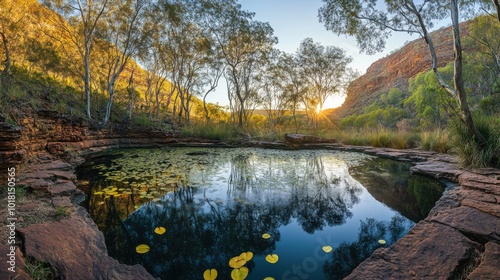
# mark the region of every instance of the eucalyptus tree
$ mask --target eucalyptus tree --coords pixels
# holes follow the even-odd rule
[[[22,34],[23,28],[26,22],[26,13],[30,8],[36,2],[32,0],[0,0],[0,37],[4,52],[3,61],[4,67],[1,74],[4,77],[8,75],[11,65],[11,53],[13,45],[18,45]]]
[[[468,36],[464,40],[467,45],[476,51],[466,54],[466,61],[465,74],[469,81],[473,82],[477,93],[481,94],[483,97],[493,94],[495,84],[500,84],[500,22],[489,16],[481,16],[474,19],[471,24]],[[481,76],[476,74],[481,72]]]
[[[297,112],[301,107],[301,103],[303,99],[307,92],[307,84],[305,76],[301,73],[301,66],[297,56],[295,54],[291,54],[283,53],[280,57],[278,63],[278,70],[282,73],[281,78],[282,78],[281,82],[285,95],[287,101],[287,105],[288,109],[291,109],[292,115],[296,129],[296,132],[298,132],[300,126],[298,120]]]
[[[435,74],[441,87],[456,100],[460,108],[460,119],[464,124],[470,137],[477,140],[478,146],[484,146],[486,142],[485,138],[476,127],[468,104],[463,77],[463,61],[461,39],[459,27],[460,11],[474,12],[477,3],[482,1],[461,1],[457,0],[439,1],[431,1],[395,0],[385,0],[383,4],[378,4],[376,0],[358,0],[354,1],[338,0],[322,0],[325,4],[319,11],[319,20],[325,24],[327,29],[338,34],[354,35],[361,50],[371,54],[383,50],[386,41],[392,32],[404,32],[421,36],[427,44],[432,62],[431,67]],[[454,70],[453,86],[446,83],[438,69],[438,60],[433,39],[430,35],[430,31],[436,23],[450,15],[453,36]]]
[[[206,100],[207,96],[217,88],[219,84],[220,78],[224,75],[225,68],[224,64],[219,60],[219,56],[214,51],[212,59],[207,65],[205,69],[204,80],[203,84],[207,86],[204,87],[203,100],[203,107],[205,114],[205,119],[208,123],[210,120],[210,116],[209,111]]]
[[[280,62],[285,54],[276,49],[274,49],[271,53],[265,66],[260,76],[260,81],[262,85],[260,88],[262,93],[261,96],[262,100],[262,104],[267,113],[267,118],[270,125],[275,126],[281,122],[285,113],[288,108],[288,104],[290,101],[288,89],[288,85],[286,77],[285,69],[281,68]]]
[[[57,12],[62,16],[63,21],[56,17],[55,25],[61,31],[60,38],[56,38],[61,44],[63,48],[66,48],[67,41],[71,43],[72,47],[76,49],[80,59],[69,59],[77,69],[83,68],[82,71],[77,71],[83,80],[86,99],[86,110],[88,119],[92,121],[91,110],[91,57],[92,47],[95,40],[95,34],[97,27],[103,20],[107,16],[109,11],[113,8],[115,0],[42,0],[43,4],[49,8]],[[79,66],[80,60],[83,65]],[[71,53],[69,50],[65,53]]]
[[[130,62],[131,58],[137,55],[144,43],[149,31],[150,27],[145,19],[145,13],[146,7],[149,3],[149,0],[115,0],[119,2],[115,5],[115,10],[108,18],[106,24],[100,28],[101,39],[107,42],[107,48],[104,50],[107,67],[107,74],[106,78],[108,98],[105,115],[99,126],[105,126],[109,120],[114,97],[115,95],[116,83],[128,63]]]
[[[168,39],[167,34],[169,28],[172,23],[177,23],[181,20],[180,3],[176,3],[169,1],[154,1],[147,9],[147,14],[146,18],[149,22],[151,26],[150,33],[145,44],[147,48],[139,53],[139,58],[147,71],[147,78],[146,101],[150,114],[150,119],[154,115],[160,119],[161,107],[165,94],[167,97],[165,104],[168,109],[172,96],[176,89],[174,84],[169,82],[168,79],[172,80],[173,70],[171,66],[171,59],[168,52],[165,48],[165,43]]]
[[[203,16],[200,19],[208,28],[221,52],[224,65],[226,70],[224,74],[228,88],[228,97],[233,117],[239,126],[243,127],[248,116],[248,112],[255,103],[256,93],[256,71],[260,69],[260,64],[265,58],[266,54],[270,51],[277,40],[273,35],[273,30],[269,24],[253,20],[254,14],[241,9],[241,5],[232,0],[218,0],[216,1],[199,1]]]
[[[306,107],[313,106],[312,110],[315,114],[319,113],[322,109],[326,100],[330,97],[336,94],[341,94],[343,90],[347,87],[348,80],[346,75],[350,72],[347,66],[353,59],[347,56],[343,49],[333,46],[324,46],[315,42],[310,38],[306,38],[301,43],[296,55],[297,55],[300,65],[302,74],[306,80],[309,87],[308,95],[305,99],[307,102]]]

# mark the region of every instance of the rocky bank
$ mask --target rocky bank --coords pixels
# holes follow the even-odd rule
[[[112,148],[139,146],[180,145],[224,145],[218,143],[202,142],[192,139],[184,139],[160,132],[121,131],[105,130],[97,132],[89,130],[84,122],[65,118],[51,112],[41,112],[37,116],[24,119],[22,128],[12,128],[0,120],[0,163],[2,170],[14,166],[17,170],[16,177],[19,186],[26,185],[33,191],[31,198],[17,201],[16,254],[17,279],[30,279],[26,273],[25,262],[41,261],[49,266],[54,276],[61,279],[154,279],[140,264],[132,266],[121,264],[108,256],[103,235],[84,209],[77,204],[84,198],[82,192],[75,187],[76,179],[74,168],[83,161],[81,155]],[[355,269],[346,279],[497,279],[500,275],[500,169],[462,170],[452,156],[417,150],[400,150],[365,147],[345,146],[332,141],[295,137],[291,143],[246,142],[247,146],[295,149],[300,148],[314,149],[319,148],[361,152],[415,163],[412,172],[449,180],[457,183],[456,187],[447,190],[426,219],[414,226],[407,235],[390,247],[377,249],[374,254]],[[6,259],[10,249],[3,239],[0,248],[0,279],[14,279],[15,274],[9,274]],[[3,222],[7,224],[7,210],[3,208]]]

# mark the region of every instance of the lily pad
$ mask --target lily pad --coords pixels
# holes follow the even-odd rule
[[[264,233],[262,236],[263,239],[268,239],[272,236],[268,233]]]
[[[232,258],[231,258],[229,262],[229,266],[233,268],[239,268],[246,264],[247,261],[245,259],[241,259],[240,256],[236,256]]]
[[[247,267],[240,267],[242,268],[237,268],[232,270],[231,274],[231,278],[234,280],[244,280],[248,275],[249,271]]]
[[[276,263],[277,261],[278,263],[279,258],[277,254],[270,254],[265,257],[266,261],[272,264]]]
[[[241,254],[240,254],[239,258],[245,260],[246,262],[250,261],[253,257],[253,253],[251,252],[245,252]]]
[[[209,269],[205,270],[205,271],[203,275],[204,279],[205,280],[215,280],[217,278],[218,274],[217,270],[215,269]]]
[[[149,252],[150,248],[149,246],[145,244],[141,244],[136,247],[136,252],[140,254],[143,254]]]
[[[163,227],[156,227],[154,231],[156,234],[161,235],[165,233],[166,231],[167,230]]]
[[[325,253],[329,253],[334,249],[330,246],[323,246],[322,249]]]
[[[382,239],[378,240],[378,243],[382,245],[385,245],[386,243],[386,241]]]
[[[272,277],[266,277],[262,280],[276,280]]]

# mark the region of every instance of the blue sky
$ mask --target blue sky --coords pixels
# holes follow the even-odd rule
[[[392,51],[403,46],[405,42],[417,39],[417,36],[410,36],[404,33],[395,33],[387,42],[386,48],[384,52],[373,55],[360,54],[359,49],[356,45],[355,39],[344,35],[338,36],[329,31],[327,31],[323,24],[318,22],[318,9],[323,5],[321,0],[238,0],[244,10],[255,12],[254,19],[264,22],[268,22],[274,30],[274,35],[278,38],[279,42],[276,47],[281,50],[290,53],[294,53],[297,49],[303,39],[310,37],[315,41],[327,46],[336,46],[345,50],[347,54],[353,58],[353,62],[348,66],[364,74],[370,65],[377,60],[385,56]],[[217,91],[207,97],[207,101],[223,105],[228,105],[226,87],[220,86]],[[339,99],[332,99],[327,102],[324,108],[332,107],[339,103]]]

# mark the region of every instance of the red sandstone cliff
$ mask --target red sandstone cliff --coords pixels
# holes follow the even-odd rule
[[[379,97],[383,92],[387,92],[391,87],[396,87],[402,90],[406,90],[408,86],[408,79],[416,76],[418,73],[425,72],[431,69],[431,60],[428,48],[423,38],[419,38],[407,44],[402,48],[375,62],[367,69],[366,73],[351,83],[348,88],[347,93],[347,97],[343,105],[339,108],[332,111],[335,118],[342,118],[358,112],[364,107],[369,105]],[[432,33],[432,37],[436,48],[439,67],[444,66],[453,60],[453,43],[451,27],[446,27]],[[461,34],[464,35],[468,33],[468,26],[466,22],[461,25]]]

